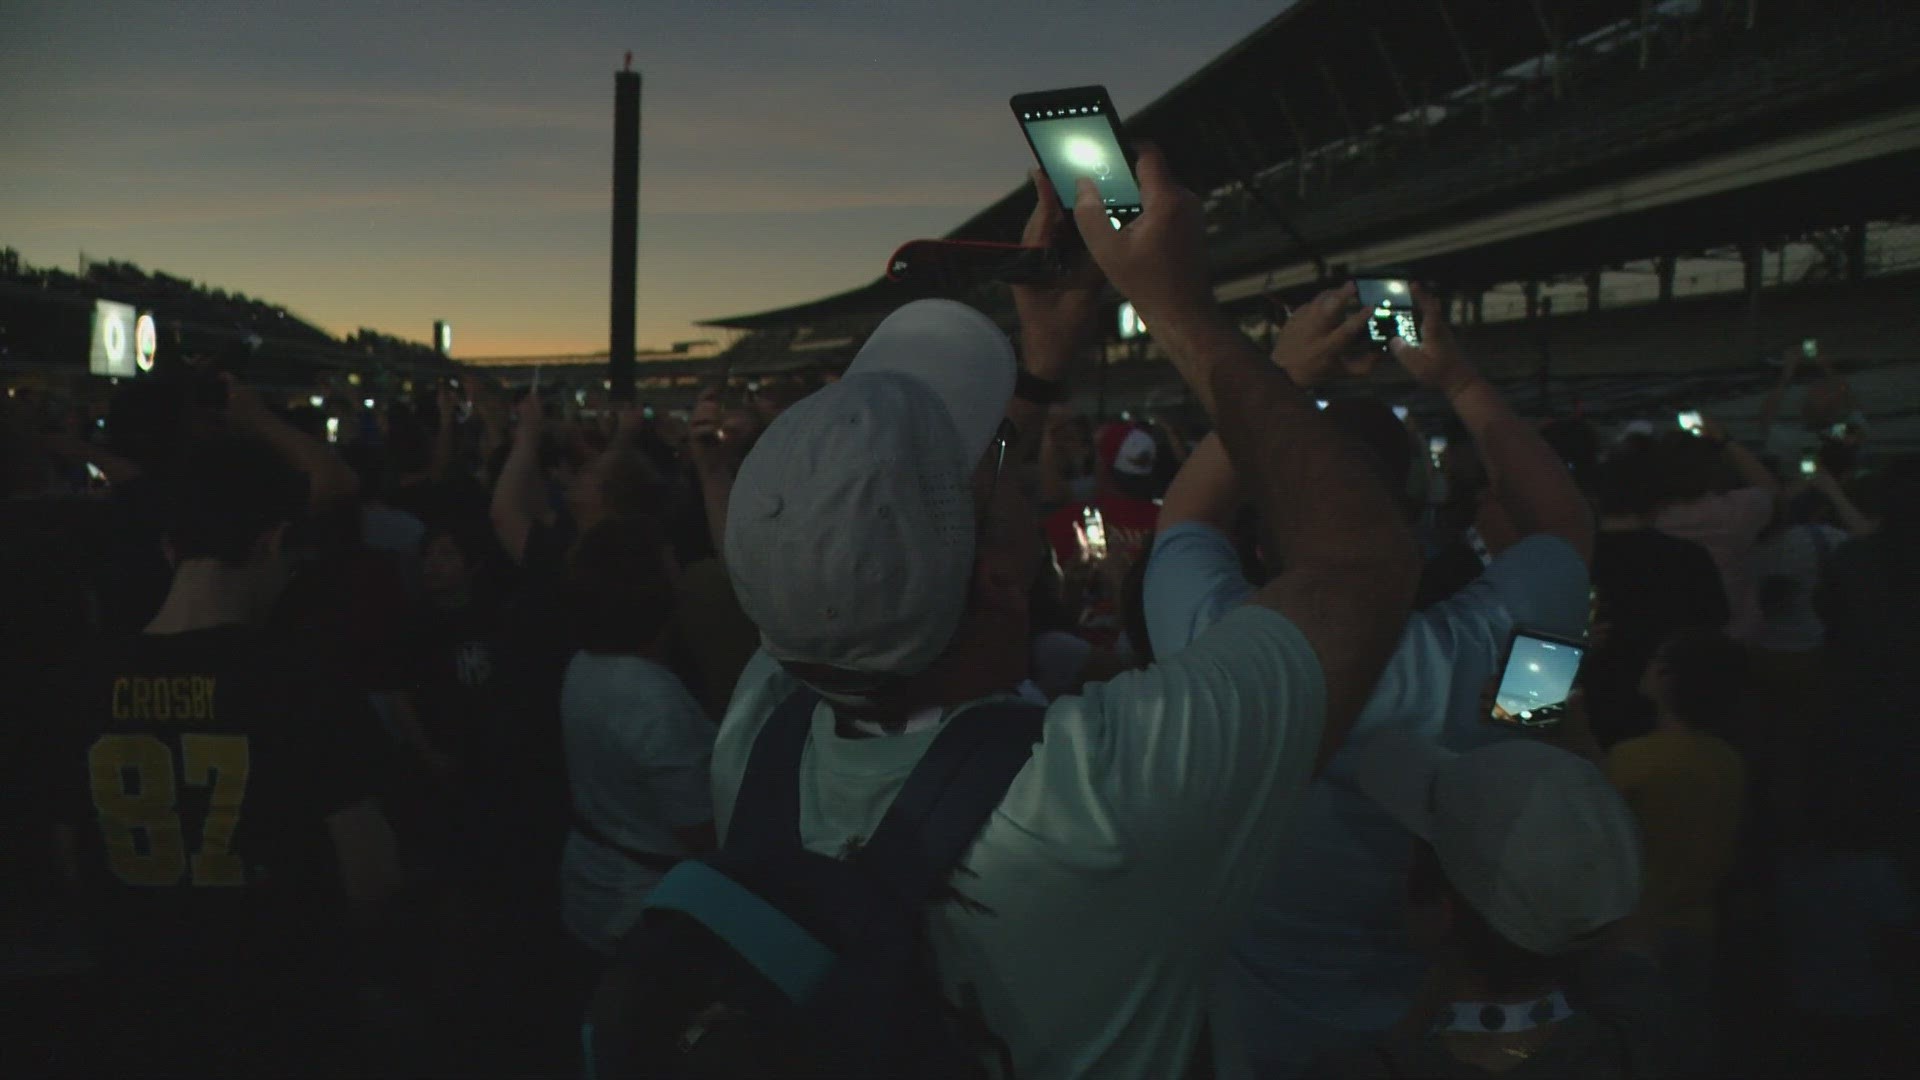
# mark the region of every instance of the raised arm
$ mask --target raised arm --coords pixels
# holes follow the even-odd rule
[[[1042,384],[1061,394],[1076,362],[1096,341],[1099,304],[1099,279],[1092,273],[1064,285],[1015,285],[1011,290],[1020,323],[1020,353],[1025,385]],[[1028,175],[1035,187],[1036,203],[1023,232],[1022,243],[1034,247],[1057,247],[1065,238],[1069,224],[1057,194],[1043,170],[1033,169]],[[1033,460],[1049,441],[1045,428],[1050,402],[1035,401],[1017,394],[1009,404],[1008,417],[1021,434],[1020,461]],[[1047,486],[1042,489],[1043,502],[1066,501],[1064,486]],[[1043,466],[1040,482],[1058,484],[1057,474],[1050,476]]]
[[[1201,203],[1175,181],[1158,151],[1147,150],[1138,163],[1145,212],[1123,230],[1112,230],[1092,181],[1083,181],[1076,200],[1076,219],[1089,251],[1115,287],[1133,303],[1196,395],[1210,412],[1285,571],[1252,599],[1285,615],[1312,644],[1325,680],[1328,702],[1319,759],[1324,762],[1338,747],[1368,697],[1406,622],[1419,571],[1412,535],[1364,457],[1281,370],[1268,362],[1217,307],[1208,282]],[[1315,347],[1341,351],[1358,338],[1363,318],[1342,318],[1347,290],[1321,297],[1298,333]]]
[[[1418,294],[1424,343],[1416,348],[1397,338],[1393,343],[1394,354],[1420,383],[1443,393],[1475,443],[1488,473],[1490,488],[1519,537],[1548,533],[1566,539],[1586,562],[1592,560],[1593,522],[1589,505],[1557,453],[1547,444],[1536,426],[1515,415],[1500,393],[1469,364],[1447,324],[1443,306],[1422,290]]]
[[[238,433],[257,437],[269,444],[308,479],[310,507],[317,510],[339,499],[349,498],[359,492],[358,476],[327,444],[311,437],[267,409],[257,393],[243,385],[229,373],[220,375],[227,387],[229,425]]]
[[[1743,486],[1767,490],[1777,497],[1782,493],[1782,485],[1760,458],[1745,446],[1731,438],[1723,424],[1711,418],[1704,418],[1701,430],[1701,437],[1720,449],[1741,479]]]
[[[490,516],[503,550],[517,563],[523,561],[528,537],[534,525],[551,520],[551,512],[543,506],[539,462],[544,426],[542,407],[537,394],[529,394],[519,405],[520,422],[513,436],[514,441],[493,493]]]

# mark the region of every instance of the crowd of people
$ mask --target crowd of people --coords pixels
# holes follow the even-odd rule
[[[830,921],[801,901],[892,882],[912,913],[907,944],[876,960],[847,938],[834,992],[923,962],[942,1038],[923,1044],[805,1003],[819,1031],[893,1042],[900,1075],[1040,1077],[1616,1077],[1892,1074],[1906,1058],[1920,918],[1913,893],[1920,696],[1920,464],[1859,465],[1859,423],[1831,371],[1808,397],[1803,425],[1775,422],[1796,371],[1785,370],[1760,453],[1715,423],[1605,437],[1585,421],[1517,416],[1422,294],[1423,343],[1373,347],[1350,285],[1301,305],[1262,356],[1212,299],[1199,205],[1150,150],[1140,160],[1144,215],[1116,231],[1087,197],[1071,218],[1041,175],[1029,243],[1082,242],[1109,285],[1134,305],[1210,422],[1089,421],[1066,404],[1102,309],[1097,288],[1016,286],[1017,340],[963,304],[919,300],[883,321],[842,376],[809,393],[707,394],[685,419],[633,408],[584,419],[473,379],[330,438],[324,413],[271,407],[236,377],[198,370],[123,386],[100,439],[13,400],[0,431],[0,627],[15,705],[0,725],[9,915],[4,1061],[8,1075],[624,1075],[677,1075],[666,1062],[728,1038],[746,1046],[737,1001],[683,1018],[658,1003],[711,991],[716,940],[803,1001],[744,939],[802,958]],[[1527,730],[1491,720],[1492,690],[1521,629],[1587,643],[1578,689],[1558,724]],[[1433,457],[1424,431],[1363,388],[1389,362],[1446,402],[1458,437]],[[713,931],[663,947],[679,910]],[[915,849],[906,810],[951,833]],[[749,892],[793,918],[753,923]],[[801,855],[864,873],[858,889]]]

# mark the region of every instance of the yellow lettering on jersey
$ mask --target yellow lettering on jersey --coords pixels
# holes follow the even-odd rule
[[[138,886],[165,886],[177,884],[186,866],[180,818],[174,809],[176,794],[173,773],[173,757],[168,747],[153,735],[102,735],[89,750],[92,795],[112,871],[126,884]],[[131,790],[127,773],[133,773]]]
[[[170,677],[122,677],[114,680],[112,690],[112,714],[114,719],[156,722],[210,722],[214,720],[214,678],[201,676],[174,676]]]
[[[140,886],[175,886],[190,867],[193,886],[245,886],[246,872],[241,856],[232,849],[250,771],[250,739],[245,735],[189,734],[181,735],[181,783],[211,789],[198,851],[187,857],[181,819],[176,805],[175,758],[168,745],[150,734],[112,734],[97,738],[89,752],[92,794],[112,871],[126,884]]]
[[[250,741],[241,735],[186,734],[181,737],[184,770],[183,779],[188,785],[212,788],[199,849],[192,857],[193,884],[197,886],[245,886],[246,871],[240,855],[230,850],[245,795],[250,763]]]

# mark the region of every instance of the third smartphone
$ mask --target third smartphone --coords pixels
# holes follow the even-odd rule
[[[1498,723],[1527,727],[1549,726],[1561,720],[1587,647],[1585,642],[1530,630],[1519,630],[1514,633],[1501,680],[1495,693],[1491,719]]]

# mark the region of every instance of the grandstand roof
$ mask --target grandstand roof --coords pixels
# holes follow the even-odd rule
[[[1225,278],[1325,260],[1336,271],[1347,253],[1639,177],[1804,133],[1824,131],[1910,100],[1920,77],[1920,42],[1913,24],[1890,25],[1872,0],[1761,0],[1755,26],[1714,20],[1709,7],[1617,0],[1301,0],[1127,121],[1132,136],[1159,143],[1193,190],[1212,194],[1215,274]],[[1703,213],[1650,212],[1569,231],[1541,219],[1530,242],[1508,237],[1492,247],[1469,235],[1391,264],[1471,280],[1511,280],[1501,274],[1552,274],[1655,253],[1654,247],[1720,243],[1755,228],[1810,229],[1870,208],[1855,203],[1860,181],[1895,175],[1908,164],[1903,135],[1863,131],[1861,147],[1833,159],[1812,185],[1780,174],[1763,200],[1733,191],[1700,192],[1688,206]],[[821,300],[711,323],[754,331],[857,324],[913,295],[883,280]],[[1031,209],[1031,190],[1011,191],[947,235],[963,239],[1011,239]]]
[[[1632,14],[1633,0],[1561,0],[1545,7],[1549,23],[1542,25],[1533,0],[1300,0],[1124,122],[1130,136],[1159,144],[1193,189],[1206,192],[1242,179],[1301,152],[1355,136],[1415,108],[1412,86],[1429,96],[1464,86]],[[793,326],[906,296],[883,280],[820,300],[761,313],[711,320],[704,324],[753,331]],[[1032,206],[1032,190],[1022,186],[946,234],[954,239],[1007,239],[1017,236]]]

